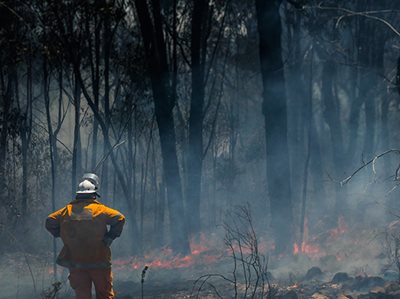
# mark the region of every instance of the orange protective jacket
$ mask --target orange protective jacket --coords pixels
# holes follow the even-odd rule
[[[88,195],[80,195],[73,201],[63,208],[49,215],[46,221],[46,229],[55,237],[61,237],[64,245],[57,259],[57,264],[65,267],[72,268],[92,269],[99,268],[111,268],[111,251],[105,240],[113,240],[121,234],[125,221],[125,217],[118,211],[110,208],[101,203],[96,200],[96,195],[90,194]],[[110,230],[106,229],[109,224]]]

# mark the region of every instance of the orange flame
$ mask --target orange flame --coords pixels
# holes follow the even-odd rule
[[[308,224],[308,220],[306,217],[304,223],[303,240],[300,246],[296,243],[294,245],[293,251],[293,255],[297,255],[301,253],[306,255],[312,258],[316,258],[321,256],[323,253],[319,245],[314,245],[309,242],[308,238],[309,238]]]
[[[312,243],[309,240],[308,219],[306,218],[304,223],[304,227],[303,240],[301,245],[294,243],[293,248],[293,255],[297,255],[302,254],[306,255],[311,258],[319,258],[327,254],[321,249],[320,245]],[[336,228],[330,229],[327,233],[330,239],[335,239],[341,235],[347,232],[348,229],[343,216],[338,217],[338,225]],[[341,255],[336,255],[338,260],[342,260],[344,255],[340,254]],[[315,239],[317,238],[313,238],[314,242],[315,243]]]
[[[343,216],[339,216],[338,221],[338,225],[337,227],[330,230],[329,231],[329,236],[332,238],[336,238],[340,235],[346,233],[348,229]]]
[[[305,241],[303,241],[300,247],[297,243],[294,243],[293,250],[293,255],[299,255],[300,253],[308,256],[311,258],[318,258],[324,255],[325,254],[319,245],[314,245],[309,243]]]
[[[115,260],[113,263],[115,267],[123,267],[128,266],[136,270],[140,269],[146,265],[152,268],[167,269],[186,268],[198,264],[210,264],[215,262],[220,259],[221,255],[220,253],[211,250],[207,243],[209,243],[209,239],[204,234],[200,234],[200,240],[198,243],[193,240],[190,242],[191,254],[184,256],[179,256],[181,255],[174,256],[172,250],[167,247],[162,249],[161,252],[148,254],[140,258],[136,257],[129,260]]]

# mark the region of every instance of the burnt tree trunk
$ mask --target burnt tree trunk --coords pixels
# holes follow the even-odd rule
[[[10,112],[13,100],[12,89],[12,66],[8,64],[5,68],[2,64],[1,66],[0,73],[1,93],[0,97],[1,107],[1,119],[0,142],[0,176],[3,178],[0,182],[0,205],[6,208],[9,200],[7,196],[7,169],[6,164],[8,144],[8,136],[9,124]]]
[[[345,172],[344,146],[343,141],[343,133],[341,124],[340,109],[340,105],[336,90],[336,79],[337,65],[331,60],[329,59],[323,64],[322,75],[321,95],[324,108],[324,118],[329,128],[332,153],[332,160],[334,176],[335,178],[339,179],[344,176]],[[336,198],[335,205],[335,217],[336,219],[345,212],[346,208],[346,189],[341,187],[338,183],[335,186],[335,194]],[[332,225],[336,225],[335,219],[332,219]]]
[[[33,93],[32,70],[32,59],[31,55],[28,55],[26,81],[26,105],[23,113],[24,119],[22,123],[20,128],[21,142],[22,166],[22,192],[21,211],[23,216],[27,216],[28,196],[28,171],[29,173],[28,164],[28,155],[31,137],[32,129],[32,107]]]
[[[263,103],[262,110],[265,120],[265,128],[267,163],[267,184],[269,195],[271,210],[271,226],[275,235],[276,253],[290,252],[293,238],[292,235],[292,207],[291,196],[290,175],[287,132],[287,113],[284,75],[282,58],[281,37],[281,19],[279,11],[281,1],[272,1],[256,0],[256,12],[259,36],[259,50],[263,90]]]
[[[55,136],[53,132],[53,128],[51,118],[50,109],[50,97],[49,93],[50,85],[50,76],[47,62],[44,56],[43,67],[43,89],[44,95],[47,124],[48,135],[51,167],[51,195],[52,211],[56,211],[56,188],[57,164],[57,150]],[[54,279],[57,280],[57,267],[55,262],[56,260],[56,253],[57,251],[56,240],[57,239],[53,238],[53,260],[54,258],[53,267],[53,271]]]
[[[78,182],[77,181],[77,175],[81,173],[81,150],[80,127],[80,118],[81,92],[80,83],[76,77],[74,83],[74,93],[73,98],[75,110],[74,117],[74,128],[72,158],[72,165],[71,188],[71,195],[75,194]]]
[[[92,91],[95,105],[97,109],[99,108],[100,94],[99,90],[100,84],[100,33],[102,26],[102,22],[99,21],[96,13],[94,16],[94,25],[95,29],[94,34],[94,41],[92,41],[90,26],[90,12],[87,12],[86,19],[86,31],[89,51],[88,52],[90,63],[91,74],[92,82],[93,86]],[[98,139],[98,131],[99,127],[98,122],[95,117],[93,120],[92,147],[91,166],[92,172],[96,166]]]
[[[140,25],[148,62],[155,109],[155,113],[158,126],[163,164],[163,168],[167,192],[169,215],[169,220],[171,235],[171,246],[173,250],[181,253],[185,253],[189,252],[188,232],[184,214],[182,187],[177,155],[175,127],[173,115],[173,108],[176,100],[172,96],[169,69],[167,59],[167,51],[164,36],[161,9],[159,0],[154,0],[151,5],[152,17],[150,15],[150,9],[146,1],[134,0],[135,5]]]
[[[304,161],[307,155],[306,147],[307,149],[307,132],[306,124],[308,120],[306,116],[308,112],[305,111],[308,104],[306,99],[308,98],[306,87],[307,83],[303,75],[305,71],[304,65],[305,55],[302,50],[302,30],[302,21],[301,12],[290,5],[285,10],[285,20],[287,24],[288,38],[287,47],[292,54],[289,58],[291,67],[285,72],[286,80],[288,103],[287,117],[288,117],[288,142],[291,170],[291,186],[293,194],[300,194],[302,189],[302,179],[297,179],[303,175]],[[296,202],[300,203],[300,199],[293,203],[296,207]],[[296,221],[297,215],[294,215]]]
[[[104,77],[104,108],[105,130],[102,134],[109,136],[109,133],[111,125],[110,95],[110,53],[112,45],[112,38],[110,18],[110,13],[107,0],[104,3],[106,9],[105,10],[103,18],[104,22],[103,41]],[[102,170],[102,192],[107,201],[108,195],[108,182],[109,170],[108,159],[103,161]],[[106,155],[108,151],[107,145],[105,143],[103,149],[104,153],[102,154]]]
[[[200,220],[201,181],[202,172],[203,150],[203,121],[204,117],[203,113],[205,90],[205,68],[203,56],[207,54],[202,51],[204,48],[202,44],[206,42],[204,35],[206,19],[206,13],[208,9],[207,1],[204,0],[194,1],[194,7],[192,12],[191,33],[191,80],[191,98],[189,124],[188,166],[188,186],[186,194],[187,198],[187,213],[189,224],[190,233],[198,233],[201,227]]]

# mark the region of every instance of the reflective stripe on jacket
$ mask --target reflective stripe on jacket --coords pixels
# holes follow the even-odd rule
[[[126,218],[118,211],[108,207],[95,200],[95,196],[92,195],[88,198],[80,199],[78,198],[63,208],[49,215],[46,221],[46,229],[55,237],[61,237],[64,245],[57,259],[57,263],[62,266],[70,268],[109,268],[111,265],[111,253],[110,249],[103,240],[104,238],[113,239],[120,236]],[[111,226],[107,232],[107,225]]]

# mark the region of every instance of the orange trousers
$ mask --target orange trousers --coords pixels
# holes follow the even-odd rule
[[[72,288],[75,292],[75,299],[91,299],[91,295],[92,283],[94,284],[96,293],[96,299],[115,299],[114,294],[112,282],[112,274],[111,269],[70,269],[69,281]]]

